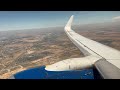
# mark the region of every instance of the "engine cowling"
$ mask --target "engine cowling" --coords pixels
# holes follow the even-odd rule
[[[51,65],[47,65],[45,69],[49,71],[61,71],[74,70],[79,70],[89,68],[91,68],[96,61],[100,59],[100,58],[92,56],[85,56],[87,57],[79,58],[74,58],[68,59],[55,63]]]

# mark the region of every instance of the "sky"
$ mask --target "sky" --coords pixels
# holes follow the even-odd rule
[[[120,19],[120,11],[0,11],[0,31],[17,30],[29,29],[40,28],[54,27],[61,26],[65,26],[65,25],[69,19],[71,15],[74,15],[74,18],[73,25],[77,24],[78,25],[84,24],[97,23],[102,22],[106,22],[118,19]]]

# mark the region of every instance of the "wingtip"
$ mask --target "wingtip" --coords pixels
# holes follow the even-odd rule
[[[72,29],[71,28],[71,26],[73,21],[74,15],[72,15],[68,21],[65,27],[65,29],[68,28]]]
[[[73,18],[74,16],[75,15],[70,16]]]

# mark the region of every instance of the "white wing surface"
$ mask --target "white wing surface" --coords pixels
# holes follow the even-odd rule
[[[75,32],[71,29],[71,26],[73,19],[74,16],[72,15],[65,27],[64,29],[66,33],[72,42],[83,52],[85,56],[87,56],[91,55],[97,57],[103,57],[101,58],[105,59],[117,67],[120,68],[120,51],[119,51],[115,49],[102,44],[95,41],[82,36],[83,35],[80,35]]]

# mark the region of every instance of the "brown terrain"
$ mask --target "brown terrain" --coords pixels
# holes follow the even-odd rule
[[[0,77],[1,79],[5,79],[18,72],[30,68],[38,66],[46,65],[54,63],[65,59],[78,57],[82,57],[84,56],[74,44],[72,43],[64,32],[64,28],[62,27],[53,27],[49,28],[35,29],[26,30],[6,31],[3,32],[2,30],[0,33]],[[92,39],[101,43],[107,45],[116,49],[120,50],[120,22],[114,22],[114,23],[94,24],[83,25],[79,26],[77,25],[72,27],[76,32],[88,38]]]

